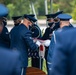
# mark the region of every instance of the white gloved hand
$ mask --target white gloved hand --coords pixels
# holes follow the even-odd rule
[[[41,44],[37,39],[36,43],[39,47]]]
[[[33,39],[33,42],[36,43],[37,41],[37,39]]]
[[[51,40],[45,40],[44,43],[44,44],[47,48],[50,44]]]

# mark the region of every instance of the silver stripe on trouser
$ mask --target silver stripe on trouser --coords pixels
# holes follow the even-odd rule
[[[24,68],[22,68],[21,75],[23,75]]]
[[[56,38],[55,31],[53,31],[54,41],[56,45]]]

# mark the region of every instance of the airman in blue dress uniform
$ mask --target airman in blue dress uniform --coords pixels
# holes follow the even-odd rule
[[[47,40],[47,39],[51,40],[52,35],[53,31],[59,28],[59,23],[60,25],[59,19],[56,18],[57,16],[58,15],[64,12],[62,11],[60,11],[53,14],[49,14],[45,16],[47,16],[47,19],[49,27],[47,28],[46,29],[44,35],[42,36],[42,40]],[[47,60],[48,48],[50,47],[46,47],[45,55],[47,70],[48,68],[47,64]]]
[[[52,33],[55,29],[59,28],[59,22],[53,21],[58,19],[56,19],[57,15],[58,15],[62,13],[63,13],[63,11],[59,11],[59,12],[52,14],[50,14],[46,15],[48,23],[48,26],[50,27],[46,28],[44,35],[42,36],[42,40],[44,40],[51,39]]]
[[[53,53],[54,52],[54,48],[56,44],[57,38],[56,39],[57,33],[59,33],[63,31],[69,30],[74,27],[70,26],[70,22],[69,21],[72,17],[70,15],[66,14],[61,14],[56,17],[60,19],[60,28],[58,30],[54,31],[51,41],[48,52],[47,61],[48,59],[48,75],[51,75],[50,72],[51,72],[51,68],[52,62],[51,63],[52,59]]]
[[[53,30],[52,27],[54,23],[54,16],[55,18],[54,14],[50,14],[46,15],[47,17],[47,19],[49,27],[47,28],[46,29],[44,34],[41,39],[44,40],[51,39],[51,35]]]
[[[59,33],[58,32],[56,38],[57,36],[57,43],[54,49],[54,51],[52,61],[52,69],[50,74],[48,75],[75,75],[76,73],[76,37],[75,32],[76,34],[76,28],[73,28],[69,29],[65,31],[63,31]]]
[[[14,26],[18,26],[21,22],[22,20],[22,16],[16,16],[12,17],[12,18],[14,22]]]
[[[0,75],[20,75],[21,74],[21,71],[20,71],[20,64],[19,64],[19,53],[18,52],[11,52],[11,51],[9,51],[8,49],[5,48],[2,48],[0,47]],[[8,9],[3,4],[0,4],[0,18],[3,18],[6,14],[8,14]],[[0,21],[1,26],[3,24],[1,24],[2,23],[2,21]],[[10,67],[8,68],[8,66]],[[10,66],[9,65],[10,65]]]
[[[14,22],[14,27],[11,29],[10,34],[11,36],[11,33],[15,28],[21,24],[22,18],[21,20],[22,16],[15,16],[13,17],[12,18]]]
[[[34,43],[31,35],[31,31],[29,30],[29,26],[33,24],[33,22],[34,22],[38,21],[34,18],[28,15],[24,15],[23,23],[18,26],[13,30],[12,30],[10,34],[12,35],[10,35],[11,37],[11,49],[16,50],[18,50],[20,53],[21,57],[20,58],[22,71],[22,75],[25,75],[27,66],[28,66],[28,49],[35,50],[39,49],[38,48],[38,44],[39,46],[38,42],[37,44]]]

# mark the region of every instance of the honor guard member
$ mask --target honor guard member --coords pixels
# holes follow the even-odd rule
[[[14,26],[16,26],[20,25],[20,24],[22,20],[22,16],[16,16],[12,17],[12,18],[14,22]]]
[[[12,17],[12,18],[14,22],[14,26],[11,30],[11,31],[16,27],[21,24],[22,18],[22,16],[16,16]]]
[[[59,33],[58,32],[56,38],[57,36],[57,42],[55,46],[52,60],[52,69],[50,74],[48,75],[75,75],[76,73],[76,37],[75,32],[76,34],[76,28],[73,28],[69,29],[65,31],[63,31]]]
[[[14,26],[11,30],[11,31],[16,27],[21,24],[22,18],[22,16],[16,16],[12,17],[12,18],[14,22]]]
[[[40,68],[40,63],[39,52],[37,51],[31,51],[28,53],[31,54],[32,60],[31,61],[32,67]],[[42,34],[41,36],[41,30],[38,25],[34,23],[30,28],[30,29],[32,33],[32,38],[35,39],[41,39]],[[34,17],[36,16],[33,14],[28,15]],[[32,53],[30,53],[30,52],[31,52]],[[42,68],[42,67],[41,66],[41,68]]]
[[[55,29],[59,28],[59,22],[56,18],[59,14],[63,13],[63,11],[59,11],[59,12],[52,14],[50,14],[46,15],[48,23],[48,26],[50,27],[46,28],[44,35],[42,36],[42,40],[45,40],[50,39],[51,40],[52,33]]]
[[[48,26],[50,27],[46,28],[45,32],[42,37],[41,39],[44,40],[51,39],[51,36],[53,31],[52,27],[54,23],[54,16],[55,18],[54,14],[50,14],[46,15],[48,23]]]
[[[14,27],[11,29],[10,34],[11,35],[11,33],[16,27],[20,25],[22,20],[22,16],[16,16],[12,17],[12,18],[14,22]],[[11,36],[9,37],[11,38]]]
[[[48,26],[50,27],[46,28],[45,32],[42,37],[41,39],[44,40],[49,40],[47,39],[51,40],[51,38],[53,30],[54,18],[55,18],[54,14],[49,14],[45,16],[47,16]],[[47,63],[47,59],[48,47],[46,47],[45,55],[46,65],[48,71]]]
[[[61,14],[56,17],[60,19],[60,28],[54,32],[52,37],[51,42],[49,47],[47,59],[48,63],[48,75],[52,75],[50,73],[52,62],[51,62],[54,50],[54,48],[56,44],[57,38],[56,40],[57,33],[59,33],[63,31],[69,30],[74,27],[70,26],[70,22],[69,21],[72,17],[70,15],[66,14]]]
[[[51,40],[51,38],[53,30],[54,22],[55,14],[49,14],[44,16],[48,17],[47,18],[48,26],[50,26],[46,28],[45,32],[42,37],[41,39],[44,40],[49,40],[47,39]],[[48,47],[46,47],[45,55],[46,65],[47,67],[47,59]],[[48,67],[47,68],[48,70]]]
[[[47,16],[47,19],[49,27],[47,28],[46,29],[44,34],[42,38],[42,40],[49,40],[47,39],[51,40],[52,35],[53,31],[59,28],[59,23],[60,25],[59,19],[55,18],[60,14],[64,12],[62,11],[60,11],[53,14],[49,14],[45,16]],[[46,62],[46,67],[47,65],[47,58],[48,50],[49,46],[47,47],[46,48],[45,56]],[[48,70],[48,67],[47,68]]]
[[[34,43],[32,38],[31,33],[29,29],[29,26],[33,24],[31,23],[38,21],[36,19],[28,15],[24,15],[23,18],[24,16],[23,23],[18,26],[13,30],[11,32],[11,49],[16,50],[18,50],[20,53],[21,57],[20,58],[22,71],[21,75],[26,75],[26,69],[28,65],[28,49],[34,50],[38,50],[38,46],[40,46],[40,44],[37,40],[36,44]]]
[[[2,48],[0,48],[0,61],[1,59],[0,64],[0,75],[20,75],[20,71],[21,73],[19,66],[20,66],[19,61],[19,54],[16,52],[11,52],[6,49]],[[0,18],[3,18],[7,13],[8,15],[8,9],[2,4],[0,4]],[[0,27],[0,33],[2,31],[3,27]],[[0,26],[2,22],[0,19]],[[8,69],[9,64],[10,66]],[[1,43],[1,39],[0,41]]]

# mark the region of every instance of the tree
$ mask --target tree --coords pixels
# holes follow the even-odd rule
[[[13,11],[15,10],[15,6],[12,4],[8,4],[7,6],[9,10],[9,16],[10,20],[13,14],[14,16],[14,12]]]
[[[76,0],[73,0],[72,4],[71,2],[72,8],[72,16],[75,21],[76,19]]]
[[[0,3],[2,3],[6,5],[9,9],[10,13],[9,14],[10,19],[12,16],[16,16],[20,15],[33,13],[32,8],[31,10],[31,5],[30,5],[32,1],[35,7],[36,13],[36,14],[42,16],[46,15],[45,14],[45,11],[44,0],[6,0],[8,1],[4,0],[0,0]],[[53,0],[53,9],[54,13],[57,12],[58,9],[62,10],[66,13],[73,14],[71,15],[75,16],[74,13],[75,15],[76,1],[76,0]],[[50,5],[50,0],[46,0],[48,1],[48,13],[50,14],[51,9],[50,11],[51,8]]]

